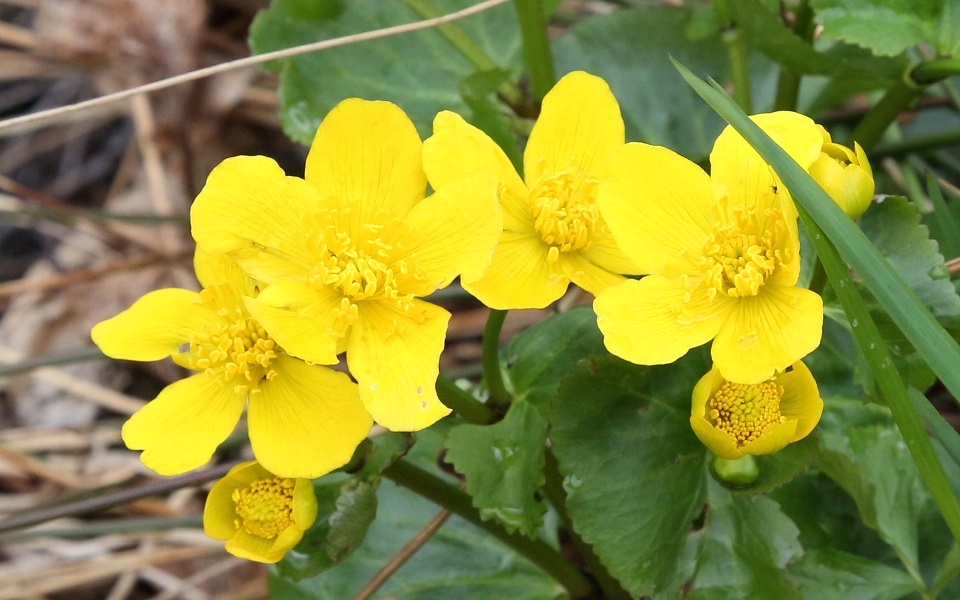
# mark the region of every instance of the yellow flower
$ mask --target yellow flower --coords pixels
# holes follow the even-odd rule
[[[597,186],[611,154],[624,145],[624,125],[616,99],[603,79],[581,72],[573,72],[563,77],[543,100],[542,112],[532,131],[524,153],[524,180],[519,176],[501,149],[483,132],[465,122],[459,115],[445,110],[436,116],[433,135],[424,142],[424,169],[433,188],[444,191],[477,170],[493,174],[500,182],[504,226],[489,267],[479,281],[463,281],[463,287],[487,306],[498,309],[545,307],[563,295],[571,281],[592,294],[624,280],[616,273],[637,273],[636,269],[619,250],[596,205]]]
[[[247,309],[287,352],[310,363],[335,364],[339,353],[346,350],[349,369],[358,382],[361,401],[376,421],[390,430],[419,430],[449,413],[435,393],[439,361],[450,313],[419,298],[450,284],[459,274],[464,280],[477,279],[485,269],[502,226],[494,177],[478,174],[425,198],[426,182],[421,163],[422,142],[409,118],[393,103],[347,99],[332,110],[319,127],[306,161],[305,179],[287,176],[270,158],[244,156],[227,159],[214,169],[192,208],[193,235],[201,248],[213,255],[228,254],[265,287],[256,299],[246,299]]]
[[[822,299],[815,293],[795,286],[800,268],[796,210],[769,167],[732,128],[728,128],[718,137],[711,155],[712,172],[709,177],[696,165],[666,148],[637,143],[628,144],[612,159],[609,177],[600,185],[599,206],[622,251],[648,275],[641,280],[630,280],[602,292],[593,303],[608,350],[636,364],[669,364],[691,349],[713,339],[712,356],[721,373],[730,380],[751,384],[766,380],[818,347],[822,331]],[[811,120],[795,113],[770,113],[752,119],[805,168],[820,154],[821,136]]]
[[[788,444],[803,439],[815,428],[822,414],[823,404],[813,375],[803,363],[799,361],[792,365],[792,369],[760,383],[747,385],[730,382],[724,378],[716,367],[700,379],[693,392],[690,422],[697,437],[718,457],[731,460],[747,455],[760,455],[778,452]]]
[[[864,213],[871,203],[875,189],[875,185],[870,164],[862,148],[855,142],[853,151],[846,147],[832,142],[830,135],[825,129],[818,125],[824,140],[821,154],[808,169],[809,173],[844,211],[847,215],[855,219]]]
[[[243,296],[256,296],[254,283],[225,258],[213,259],[198,251],[195,261],[197,276],[204,289],[200,292],[171,288],[150,292],[120,314],[93,327],[92,339],[108,357],[151,362],[172,356],[176,363],[198,373],[170,385],[124,424],[121,437],[129,448],[142,450],[142,463],[162,475],[176,475],[203,465],[235,427],[247,403],[249,436],[255,456],[271,471],[293,477],[317,477],[345,464],[373,424],[359,400],[357,388],[345,374],[308,364],[287,354],[246,310]]]
[[[304,478],[287,478],[275,476],[254,460],[234,466],[225,477],[214,484],[209,492],[204,509],[203,520],[204,531],[211,539],[226,540],[226,551],[238,557],[262,563],[276,563],[302,539],[304,533],[316,519],[318,508],[311,480]]]

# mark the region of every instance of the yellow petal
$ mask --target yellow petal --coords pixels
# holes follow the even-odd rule
[[[276,370],[276,376],[260,385],[260,394],[251,396],[248,411],[249,435],[254,454],[263,467],[280,477],[295,478],[314,478],[324,475],[348,462],[357,446],[367,435],[373,423],[360,401],[356,386],[346,375],[318,365],[309,365],[288,355],[280,355],[271,366]]]
[[[689,292],[681,279],[652,275],[639,280],[627,280],[600,293],[593,303],[606,348],[612,353],[633,363],[645,365],[668,364],[681,357],[690,349],[708,341],[716,335],[725,316],[729,312],[731,303],[726,297],[718,296],[711,300],[705,289]]]
[[[204,252],[198,247],[195,252],[194,259],[194,269],[201,286],[205,288],[225,283],[235,290],[238,297],[244,295],[252,297],[256,296],[255,281],[232,260],[226,255],[212,256]]]
[[[544,308],[565,294],[569,281],[566,276],[553,268],[547,260],[548,255],[547,248],[538,235],[503,232],[493,252],[491,263],[480,280],[473,282],[462,282],[464,288],[488,307],[501,310],[520,308]]]
[[[228,540],[234,535],[237,529],[236,521],[237,517],[236,504],[232,497],[233,491],[247,487],[255,480],[273,476],[267,472],[255,461],[248,461],[235,466],[221,479],[214,483],[207,496],[203,513],[203,525],[205,534],[209,537],[219,540]]]
[[[422,143],[412,122],[400,108],[389,102],[352,98],[343,101],[328,113],[318,128],[306,161],[305,178],[319,190],[324,198],[336,203],[340,209],[349,209],[350,233],[353,240],[362,238],[364,224],[385,224],[393,217],[402,217],[418,202],[424,198],[426,181],[421,164]]]
[[[581,71],[575,71],[564,76],[545,97],[540,115],[531,133],[524,155],[524,176],[529,188],[544,176],[572,169],[581,179],[587,176],[598,177],[602,174],[611,153],[624,144],[624,125],[617,101],[606,82],[600,78]]]
[[[797,423],[796,430],[794,436],[790,441],[797,441],[807,436],[815,428],[821,417],[823,409],[823,403],[814,377],[804,363],[798,361],[792,365],[792,370],[778,375],[777,383],[783,386],[784,392],[780,402],[780,411],[783,416]]]
[[[732,437],[722,430],[715,427],[704,418],[691,416],[690,421],[691,427],[697,437],[707,448],[717,456],[729,460],[734,460],[742,457],[745,453],[736,443]]]
[[[144,465],[161,475],[177,475],[201,466],[209,461],[215,450],[233,431],[244,408],[245,398],[233,392],[233,386],[213,377],[201,373],[173,383],[162,390],[159,395],[131,417],[122,428],[122,439],[131,450],[142,450],[141,459]]]
[[[620,249],[635,264],[640,272],[655,274],[682,272],[687,269],[692,257],[699,254],[717,219],[709,178],[700,167],[668,149],[639,143],[630,143],[614,155],[607,178],[601,181],[598,194],[599,208]]]
[[[532,228],[532,219],[527,199],[527,188],[502,149],[481,130],[469,124],[459,115],[450,111],[441,111],[435,118],[433,124],[433,135],[423,142],[423,166],[432,187],[436,190],[441,190],[447,186],[464,179],[477,170],[493,174],[503,186],[501,201],[504,213],[504,226],[510,230]]]
[[[293,498],[293,517],[296,527],[304,531],[310,528],[314,523],[318,513],[318,506],[312,482],[311,480],[303,478],[298,478],[295,483]]]
[[[736,299],[732,303],[736,306],[723,324],[713,343],[712,352],[713,359],[725,379],[746,384],[756,384],[773,377],[776,372],[784,369],[812,351],[819,345],[822,333],[823,305],[820,296],[806,289],[766,284],[757,296]]]
[[[608,288],[624,282],[625,278],[589,261],[583,253],[577,252],[564,252],[559,255],[558,263],[564,274],[574,283],[591,294],[596,295]]]
[[[589,247],[581,251],[582,255],[590,262],[599,266],[612,273],[631,275],[639,275],[645,273],[622,252],[609,230],[600,230],[595,232],[591,239],[591,243]]]
[[[342,295],[328,288],[317,289],[305,282],[293,281],[278,281],[267,286],[255,299],[247,298],[245,304],[251,314],[286,352],[308,362],[320,364],[337,364],[338,341],[343,336],[341,313]]]
[[[778,195],[774,191],[775,185],[779,193],[780,186],[772,170],[749,144],[731,127],[727,126],[717,139],[710,156],[711,170],[711,180],[716,198],[728,197],[732,205],[748,208],[755,207],[761,210],[779,205]],[[798,113],[782,111],[751,116],[751,120],[755,123],[793,158],[805,170],[819,157],[824,138],[817,126],[811,119]]]
[[[168,288],[151,292],[138,299],[131,307],[112,318],[98,324],[90,331],[93,342],[110,358],[144,361],[153,361],[162,359],[177,353],[181,345],[190,341],[193,337],[204,333],[209,325],[218,323],[217,315],[200,303],[200,296],[197,292],[174,288]]]
[[[415,299],[406,311],[384,299],[360,303],[360,315],[348,337],[347,359],[350,370],[358,382],[361,401],[376,422],[392,431],[416,431],[429,426],[451,411],[438,400],[435,387],[439,371],[439,357],[444,345],[445,335],[450,314],[440,307]]]
[[[760,437],[743,445],[741,449],[744,454],[761,455],[772,454],[780,451],[790,443],[796,440],[795,435],[797,427],[797,421],[789,420],[784,422],[772,424],[765,429]]]
[[[273,564],[277,562],[302,539],[304,531],[291,525],[275,538],[269,539],[253,535],[240,528],[231,539],[227,541],[225,548],[230,554],[244,559],[267,564]]]
[[[261,156],[240,156],[226,159],[212,171],[191,209],[192,235],[204,252],[214,256],[228,253],[258,280],[269,282],[280,278],[306,276],[317,261],[316,253],[305,236],[303,221],[304,215],[316,212],[320,206],[320,196],[316,189],[300,178],[287,177],[274,160]]]
[[[493,249],[502,230],[502,221],[497,200],[497,180],[489,173],[476,172],[460,180],[454,181],[415,206],[405,218],[408,228],[399,240],[388,240],[403,249],[396,257],[426,271],[429,281],[426,290],[402,290],[422,296],[447,286],[460,274],[462,281],[474,281],[480,278],[490,262]]]

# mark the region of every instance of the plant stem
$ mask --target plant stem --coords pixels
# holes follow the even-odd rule
[[[400,485],[416,493],[459,516],[493,536],[536,565],[565,587],[571,598],[580,599],[589,597],[595,591],[590,580],[556,550],[540,539],[531,539],[519,534],[511,534],[492,522],[482,520],[476,509],[472,506],[470,497],[437,477],[401,459],[383,471],[383,475]]]
[[[909,74],[912,80],[921,85],[925,85],[938,82],[948,77],[955,75],[960,74],[960,57],[950,57],[929,60],[918,65],[911,70]]]
[[[106,357],[98,348],[84,348],[78,350],[35,358],[25,359],[19,363],[0,366],[0,379],[13,376],[39,368],[64,365],[101,359]]]
[[[901,81],[890,87],[878,103],[872,107],[855,129],[852,135],[853,140],[860,143],[865,152],[870,152],[890,124],[895,120],[897,116],[919,97],[921,90],[916,86],[909,85],[905,82]]]
[[[802,73],[798,70],[781,65],[774,104],[774,110],[787,110],[792,111],[796,110]],[[805,41],[809,43],[812,39],[813,32],[812,21],[813,14],[809,0],[801,0],[794,10],[795,19],[793,31]]]
[[[514,4],[518,17],[523,45],[524,60],[530,80],[532,92],[537,100],[541,101],[553,86],[556,81],[556,77],[547,29],[547,22],[542,0],[515,0]]]
[[[960,144],[960,129],[955,129],[898,141],[885,143],[876,147],[871,153],[871,157],[897,157],[905,154],[937,149],[941,147]]]
[[[202,525],[202,516],[197,514],[184,516],[168,517],[133,518],[85,523],[81,526],[56,528],[43,528],[0,535],[0,543],[6,544],[24,541],[37,538],[83,539],[108,535],[133,533],[145,531],[156,531],[181,528],[196,528]]]
[[[734,99],[744,112],[748,115],[752,113],[752,103],[750,79],[746,45],[742,32],[735,23],[726,0],[716,0],[715,7],[722,33],[721,38],[726,48],[730,64],[734,90]]]
[[[436,27],[437,31],[478,70],[484,71],[494,69],[497,65],[489,55],[470,38],[458,24],[452,23],[446,23]],[[429,0],[402,0],[405,4],[422,17],[426,19],[440,17],[445,13]]]
[[[867,360],[878,387],[892,414],[926,485],[952,533],[955,540],[960,540],[960,504],[954,494],[919,416],[913,406],[906,387],[891,359],[888,349],[853,282],[848,275],[847,266],[840,257],[836,249],[805,209],[798,202],[797,207],[804,225],[821,259],[832,286],[852,325],[854,337]]]
[[[507,406],[511,400],[511,395],[506,388],[499,360],[499,341],[500,335],[507,311],[491,309],[484,332],[482,344],[482,359],[486,384],[490,397],[490,404],[495,407],[500,408]]]
[[[468,392],[460,388],[451,380],[441,375],[437,378],[436,389],[442,403],[469,422],[482,425],[490,423],[496,420],[497,414],[491,407],[478,401]]]

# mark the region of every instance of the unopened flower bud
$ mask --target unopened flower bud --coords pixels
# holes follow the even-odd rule
[[[855,141],[853,150],[839,144],[833,143],[828,132],[820,126],[824,139],[820,157],[809,167],[809,173],[852,220],[858,218],[869,206],[874,194],[875,184],[869,162],[862,148]]]

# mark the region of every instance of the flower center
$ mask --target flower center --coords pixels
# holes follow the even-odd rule
[[[708,282],[717,292],[733,297],[756,296],[768,277],[791,258],[781,247],[787,233],[784,218],[779,209],[769,209],[764,212],[762,221],[755,209],[743,209],[738,207],[732,210],[732,219],[717,224],[703,246],[700,266]]]
[[[272,478],[256,480],[247,488],[233,491],[232,498],[236,505],[237,518],[234,523],[238,529],[242,526],[249,534],[272,540],[293,524],[293,497],[295,480],[276,477]]]
[[[559,253],[587,249],[590,245],[595,232],[604,227],[595,199],[598,180],[587,177],[577,184],[574,171],[568,170],[563,172],[546,175],[537,182],[529,192],[531,211],[536,229],[545,243],[549,245],[548,260],[554,262],[559,259]]]
[[[769,426],[785,421],[780,412],[780,401],[784,389],[771,379],[760,384],[749,385],[726,382],[709,401],[709,416],[714,425],[728,434],[741,446],[760,437]]]
[[[368,223],[362,227],[361,239],[351,239],[349,234],[336,225],[339,216],[333,210],[315,215],[313,240],[321,260],[314,266],[311,281],[316,288],[335,287],[342,295],[338,318],[332,332],[340,337],[344,336],[359,314],[357,302],[372,298],[387,298],[395,301],[404,309],[409,308],[415,294],[402,292],[416,290],[429,279],[422,269],[416,266],[414,256],[409,260],[395,258],[403,249],[398,245],[388,243],[381,238],[382,225]],[[394,227],[402,227],[403,223],[393,222]]]
[[[223,321],[216,329],[208,330],[205,336],[197,336],[190,343],[190,351],[187,367],[193,370],[203,371],[208,375],[222,379],[225,384],[234,383],[234,392],[243,396],[258,392],[260,383],[274,378],[277,373],[269,367],[281,350],[256,320],[250,318],[240,307],[228,308],[229,303],[220,300],[227,291],[220,285],[201,291],[201,299],[217,312]]]

